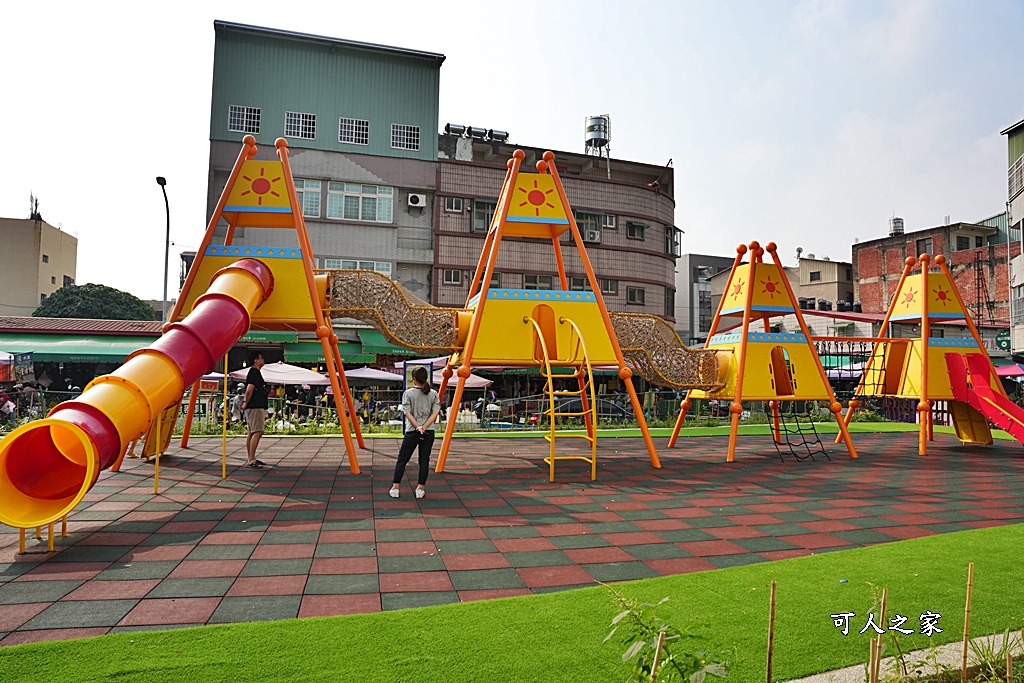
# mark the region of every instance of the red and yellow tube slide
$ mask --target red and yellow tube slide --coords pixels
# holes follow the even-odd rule
[[[274,287],[270,268],[256,259],[242,259],[216,273],[208,291],[198,298],[190,314],[182,322],[168,325],[163,336],[150,346],[133,353],[117,371],[94,379],[76,399],[59,404],[44,418],[19,427],[0,442],[0,523],[19,528],[37,527],[61,518],[76,506],[96,482],[99,472],[110,467],[134,440],[147,432],[152,422],[162,410],[180,399],[186,388],[212,369],[240,337],[249,330],[251,313],[265,301]]]

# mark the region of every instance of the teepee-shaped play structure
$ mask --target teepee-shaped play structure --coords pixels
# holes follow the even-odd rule
[[[828,401],[830,411],[838,417],[841,410],[828,381],[812,339],[773,243],[763,248],[756,241],[747,246],[739,245],[728,283],[712,325],[705,348],[717,350],[720,371],[724,371],[725,385],[716,391],[690,390],[683,404],[668,446],[673,448],[692,399],[730,400],[730,435],[727,454],[727,462],[734,461],[740,415],[745,401],[768,401],[772,409],[774,438],[777,444],[781,441],[781,404],[790,401]],[[790,332],[771,332],[771,318],[790,314],[795,316],[800,329]],[[857,454],[845,423],[839,418],[840,436],[845,442],[850,456],[856,458]],[[717,332],[730,319],[738,320],[738,329]],[[763,331],[751,331],[753,321],[762,321]],[[763,261],[765,250],[771,255],[772,263]],[[749,262],[742,262],[749,250]]]
[[[596,406],[592,370],[595,365],[614,365],[627,390],[653,466],[661,466],[624,358],[581,235],[550,151],[536,164],[537,174],[521,171],[525,153],[518,149],[508,163],[506,176],[464,308],[471,319],[460,349],[451,356],[441,388],[442,394],[453,373],[459,378],[451,406],[459,406],[472,364],[538,368],[545,380],[544,392],[551,426],[548,462],[552,481],[556,459],[581,459],[591,463],[591,478],[596,477]],[[539,290],[489,288],[503,238],[511,236],[550,242],[557,267],[559,289]],[[559,237],[569,230],[590,286],[588,291],[570,291]],[[583,438],[587,443],[589,455],[556,455],[555,442],[561,438]],[[557,432],[557,417],[580,416],[586,425],[586,434]],[[455,422],[452,418],[448,423],[438,459],[437,472],[444,470]],[[555,374],[558,368],[568,369],[571,374]]]

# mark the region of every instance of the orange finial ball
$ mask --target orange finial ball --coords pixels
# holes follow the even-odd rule
[[[329,337],[332,333],[332,329],[326,326],[318,326],[315,331],[317,338],[325,338]]]
[[[908,266],[912,266],[916,264],[917,260],[914,256],[910,256],[905,259],[905,265]]]
[[[277,149],[288,148],[288,143],[286,139],[282,137],[283,138],[278,138],[275,142],[275,146]]]
[[[929,254],[925,253],[920,255],[919,260],[919,261],[923,263],[927,263],[929,262],[931,258]]]
[[[458,368],[456,373],[459,377],[465,379],[469,377],[471,373],[471,369],[463,365]]]
[[[543,159],[550,164],[550,163],[554,161],[555,157],[554,153],[550,151],[546,151],[543,155]]]
[[[743,244],[741,244],[737,246],[736,250],[738,254],[742,255],[746,253],[747,251],[747,246]]]
[[[543,160],[539,160],[536,164],[536,169],[541,173],[545,173],[547,169],[547,163]]]
[[[521,160],[525,159],[525,153],[522,149],[518,149],[512,154],[513,158],[517,158],[517,159]]]
[[[248,145],[254,145],[257,141],[253,135],[245,135],[243,138],[243,144]]]
[[[946,263],[946,258],[945,256],[940,254],[941,255],[936,256],[934,260],[935,263],[939,265]]]
[[[751,250],[755,250],[760,248],[760,246],[759,242],[755,240],[750,243],[749,246]]]
[[[765,247],[768,252],[773,254],[775,253],[777,249],[777,245],[773,242],[769,242]]]

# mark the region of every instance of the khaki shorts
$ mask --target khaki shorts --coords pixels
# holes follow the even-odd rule
[[[263,433],[265,428],[265,423],[268,413],[267,409],[245,409],[245,416],[249,433]]]

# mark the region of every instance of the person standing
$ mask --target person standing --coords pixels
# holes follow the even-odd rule
[[[402,398],[402,407],[406,420],[406,430],[395,467],[392,487],[388,494],[394,499],[400,497],[400,485],[405,473],[406,466],[410,459],[414,450],[419,449],[419,474],[415,497],[421,500],[425,495],[425,486],[429,473],[430,452],[434,441],[434,425],[440,411],[439,395],[430,387],[427,370],[423,367],[416,367],[412,374],[414,388],[406,389]]]
[[[247,374],[243,406],[248,429],[246,442],[247,462],[245,466],[254,469],[262,469],[266,464],[256,458],[256,451],[259,442],[264,432],[268,405],[268,389],[260,370],[264,365],[265,361],[260,351],[250,351],[248,358],[250,368]]]

